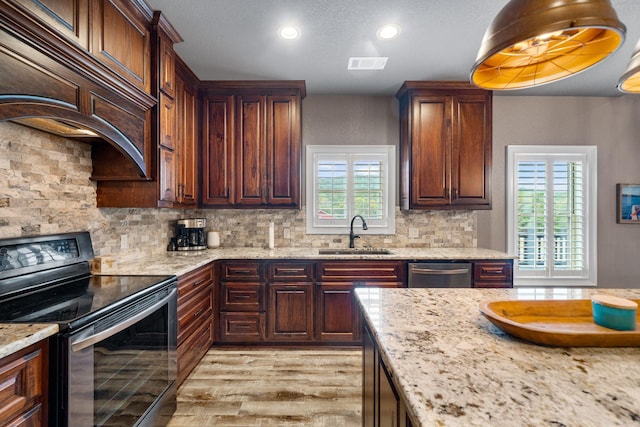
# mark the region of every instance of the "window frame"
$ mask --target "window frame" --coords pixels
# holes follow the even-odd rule
[[[306,234],[343,234],[349,230],[350,221],[354,214],[352,210],[352,204],[348,203],[347,219],[341,220],[334,220],[334,224],[319,224],[315,221],[317,177],[316,171],[317,165],[316,161],[318,157],[328,156],[343,157],[353,164],[353,160],[380,158],[383,164],[383,196],[385,200],[383,206],[383,220],[378,220],[366,218],[368,230],[359,229],[358,234],[395,234],[396,146],[392,145],[307,145],[306,150]],[[348,185],[348,189],[354,189]]]
[[[506,226],[507,252],[515,257],[514,266],[514,286],[597,286],[597,146],[516,145],[508,145],[507,151],[506,174],[507,178],[506,191]],[[516,184],[518,160],[543,160],[548,163],[554,159],[563,160],[575,160],[577,157],[584,161],[583,168],[584,222],[585,226],[583,239],[585,243],[584,252],[585,274],[579,275],[571,275],[564,272],[557,275],[546,275],[532,274],[518,268],[517,235],[517,204],[518,198]]]

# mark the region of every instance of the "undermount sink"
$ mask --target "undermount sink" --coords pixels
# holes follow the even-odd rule
[[[391,250],[384,248],[356,248],[338,249],[334,249],[324,248],[319,250],[319,254],[322,255],[379,255],[392,254]]]

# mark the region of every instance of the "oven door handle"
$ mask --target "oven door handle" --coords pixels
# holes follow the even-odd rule
[[[81,339],[71,343],[71,348],[75,353],[83,350],[126,329],[149,315],[164,305],[166,305],[175,291],[173,289],[169,295],[141,312],[136,314],[122,322],[115,325],[100,332]]]

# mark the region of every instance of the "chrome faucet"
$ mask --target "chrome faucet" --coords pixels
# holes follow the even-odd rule
[[[360,237],[359,235],[355,235],[353,230],[354,222],[356,218],[360,218],[362,222],[362,229],[367,231],[368,227],[364,218],[360,215],[355,215],[351,220],[350,227],[349,244],[349,248],[354,248],[354,241],[355,239]]]

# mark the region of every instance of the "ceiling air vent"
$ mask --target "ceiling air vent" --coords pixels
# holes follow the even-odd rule
[[[383,70],[389,57],[350,57],[348,64],[348,70]]]

